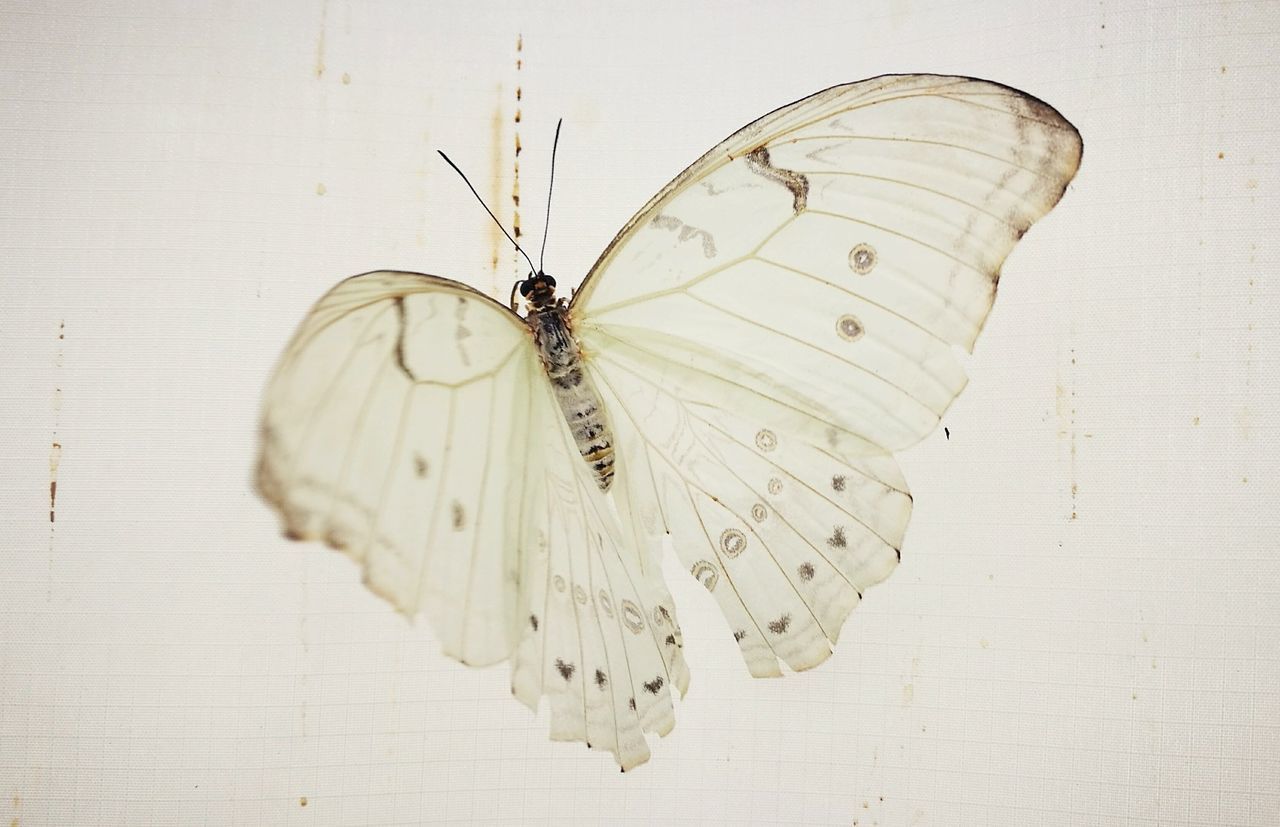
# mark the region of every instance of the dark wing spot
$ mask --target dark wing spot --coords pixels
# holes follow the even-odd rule
[[[739,642],[745,638],[747,634],[745,630],[736,630],[734,633],[734,638],[735,642]]]
[[[455,531],[459,531],[463,529],[465,521],[465,512],[463,506],[459,501],[455,500],[452,504],[452,526]]]
[[[784,614],[776,620],[769,623],[768,627],[771,632],[778,635],[785,633],[789,627],[791,619],[789,614]]]
[[[798,215],[806,209],[810,181],[802,174],[773,166],[767,148],[762,145],[745,156],[747,168],[751,171],[786,187],[793,195],[793,212]]]
[[[653,681],[643,683],[644,689],[651,694],[656,695],[661,690],[665,683],[664,679],[660,676],[656,676]]]
[[[416,382],[417,378],[406,362],[404,346],[407,329],[404,296],[398,296],[395,300],[398,322],[399,327],[395,352],[396,364],[409,380]]]
[[[598,688],[604,689],[608,682],[606,674],[601,669],[595,669],[595,682]]]
[[[843,527],[836,526],[833,531],[833,535],[827,540],[828,545],[833,548],[845,548],[847,545]]]
[[[529,617],[529,622],[533,630],[537,631],[539,626],[539,622],[536,615],[531,614]]]
[[[629,699],[629,707],[632,711],[636,711],[637,707],[636,706],[635,698],[633,697]]]
[[[665,606],[659,605],[658,610],[662,616],[666,621],[671,622],[671,617],[668,611]]]
[[[427,476],[429,466],[425,458],[424,458],[419,454],[414,455],[414,468],[415,474],[419,479],[424,478]]]
[[[560,674],[566,681],[570,680],[575,670],[575,666],[572,664],[567,664],[561,659],[557,659],[555,663],[555,667]]]
[[[802,581],[811,581],[815,574],[814,566],[809,562],[806,561],[798,567],[798,573]]]
[[[832,489],[837,492],[845,491],[846,477],[843,475],[836,475],[832,477],[831,484]]]
[[[674,645],[676,642],[674,634],[668,634],[664,642],[668,645]]]
[[[949,428],[944,426],[944,432],[945,436],[949,441]]]

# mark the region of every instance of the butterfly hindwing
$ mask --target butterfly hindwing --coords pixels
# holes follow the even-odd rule
[[[552,739],[585,741],[593,747],[613,751],[624,770],[632,768],[650,757],[644,732],[668,733],[675,724],[671,690],[685,691],[689,680],[674,604],[656,567],[643,565],[644,561],[634,545],[624,542],[613,511],[579,455],[548,392],[533,419],[536,432],[550,439],[534,512],[541,516],[532,529],[537,538],[525,563],[529,584],[525,594],[529,629],[514,657],[512,683],[514,695],[534,709],[541,694],[549,695],[551,706]]]
[[[809,668],[826,659],[846,617],[867,587],[883,580],[895,567],[912,502],[891,455],[870,451],[862,438],[825,423],[822,418],[758,394],[747,396],[731,382],[653,355],[631,344],[617,343],[599,352],[595,363],[617,426],[620,473],[615,488],[621,510],[639,533],[642,545],[660,549],[663,533],[669,533],[682,564],[716,597],[753,675],[779,675],[779,660],[796,670]]]

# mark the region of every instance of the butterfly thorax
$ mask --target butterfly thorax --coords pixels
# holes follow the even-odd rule
[[[581,350],[569,327],[566,302],[554,297],[554,281],[540,273],[525,282],[520,289],[530,305],[526,320],[533,332],[536,345],[556,399],[580,453],[591,468],[601,490],[608,491],[614,472],[614,453],[612,433],[606,420],[599,393],[583,368]]]

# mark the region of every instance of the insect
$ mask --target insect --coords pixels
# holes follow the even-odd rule
[[[971,349],[993,303],[1002,262],[1027,229],[1057,203],[1081,162],[1080,135],[1055,109],[1032,97],[996,83],[960,77],[898,74],[832,87],[772,112],[731,135],[669,183],[625,225],[569,300],[555,296],[556,280],[533,267],[511,309],[456,281],[418,273],[377,271],[345,279],[316,303],[290,342],[266,391],[258,488],[281,513],[288,537],[322,540],[360,561],[367,585],[408,615],[427,614],[447,654],[473,666],[511,660],[512,693],[532,708],[549,697],[551,737],[610,751],[624,770],[648,760],[647,732],[668,733],[674,724],[672,692],[688,686],[679,622],[658,562],[667,537],[686,569],[714,595],[752,676],[812,668],[827,658],[851,609],[896,567],[912,501],[893,455],[929,434],[967,381],[953,350]]]

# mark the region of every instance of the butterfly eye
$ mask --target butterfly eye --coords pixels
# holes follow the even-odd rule
[[[532,292],[534,279],[530,278],[523,281],[520,286],[519,291],[522,297],[527,298],[530,294]]]
[[[549,288],[553,289],[556,287],[556,283],[555,279],[551,276],[544,273],[539,275],[545,282]]]

